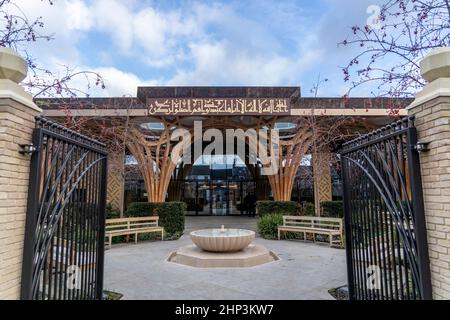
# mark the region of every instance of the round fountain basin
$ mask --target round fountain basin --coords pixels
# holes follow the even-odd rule
[[[194,244],[204,251],[213,252],[235,252],[243,250],[248,247],[255,238],[255,232],[249,230],[237,229],[205,229],[191,232],[190,236]]]

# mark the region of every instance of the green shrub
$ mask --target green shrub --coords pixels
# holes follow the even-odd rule
[[[116,208],[110,203],[108,203],[106,207],[106,219],[113,219],[120,218],[120,210]]]
[[[260,217],[264,216],[268,214],[294,215],[299,215],[301,210],[300,206],[297,202],[291,201],[258,201],[257,206],[257,211]]]
[[[129,217],[144,217],[157,215],[154,212],[156,208],[156,203],[141,202],[137,202],[135,203],[131,203],[128,207],[126,211],[126,216]]]
[[[278,238],[278,226],[283,225],[283,215],[281,214],[268,214],[261,216],[261,217],[258,222],[258,231],[261,236],[265,239],[273,240]]]
[[[161,226],[163,226],[166,233],[167,240],[175,240],[180,238],[183,234],[185,226],[185,218],[186,204],[183,202],[170,202],[166,203],[161,203],[157,204],[155,212],[159,216],[160,220],[159,221]]]
[[[133,203],[129,205],[126,213],[127,217],[159,216],[159,225],[163,227],[166,234],[164,239],[171,240],[179,239],[183,235],[185,223],[185,218],[186,204],[183,202],[167,202],[165,203]]]
[[[302,202],[300,208],[300,215],[303,216],[315,216],[315,206],[313,203],[304,201],[306,202]]]
[[[321,205],[321,214],[323,217],[342,218],[344,217],[343,202],[341,201],[328,201],[326,202],[322,202]]]

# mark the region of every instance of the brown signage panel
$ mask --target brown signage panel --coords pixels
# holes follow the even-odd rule
[[[148,111],[150,115],[164,116],[165,115],[249,115],[290,115],[290,99],[262,98],[255,99],[247,98],[238,98],[234,99],[224,98],[208,98],[204,99],[194,98],[188,98],[184,99],[147,99]]]

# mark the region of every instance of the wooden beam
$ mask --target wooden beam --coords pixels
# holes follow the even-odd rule
[[[319,116],[360,116],[364,117],[381,116],[393,116],[393,110],[381,108],[382,109],[321,109],[291,109],[290,116],[310,116],[314,115]],[[128,117],[126,116],[135,117],[147,117],[151,116],[147,109],[71,109],[71,116],[76,117]],[[66,113],[62,110],[54,109],[43,110],[43,116],[48,117],[67,117]],[[399,109],[397,116],[407,116],[407,111],[404,109]]]

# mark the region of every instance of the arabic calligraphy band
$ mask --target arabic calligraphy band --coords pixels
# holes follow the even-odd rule
[[[148,111],[150,115],[235,115],[239,114],[246,115],[289,115],[290,107],[290,103],[289,99],[147,99]]]

